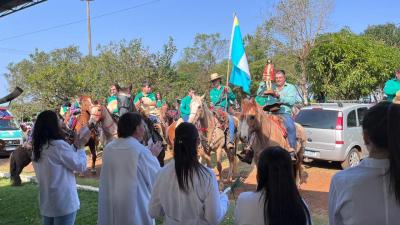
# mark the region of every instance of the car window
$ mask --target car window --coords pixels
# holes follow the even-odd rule
[[[356,113],[355,110],[353,110],[348,114],[347,119],[347,127],[356,127],[357,125]]]
[[[295,121],[300,124],[304,127],[312,128],[325,129],[335,129],[336,125],[337,115],[338,117],[338,111],[334,110],[312,109],[302,109],[298,114],[296,117]]]
[[[365,107],[357,109],[358,118],[359,124],[360,127],[362,124],[363,119],[368,109],[366,108],[368,107]]]

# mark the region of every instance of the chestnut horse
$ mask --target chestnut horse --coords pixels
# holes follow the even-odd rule
[[[242,104],[242,112],[240,115],[239,132],[239,136],[242,142],[250,147],[254,152],[253,162],[254,162],[256,166],[261,152],[268,147],[273,146],[279,146],[285,149],[289,148],[288,140],[284,136],[279,124],[279,116],[268,114],[260,110],[253,98],[251,99],[243,99]],[[306,177],[302,165],[306,138],[303,127],[296,123],[297,143],[297,150],[296,148],[297,159],[294,165],[294,169],[297,185],[305,182]]]
[[[86,95],[82,95],[80,98],[80,103],[79,101],[81,111],[76,123],[74,129],[73,129],[75,133],[79,133],[81,128],[89,125],[90,113],[90,109],[92,106],[92,102],[90,97]],[[98,138],[98,134],[96,130],[97,129],[92,128],[90,129],[91,133],[91,137],[86,145],[87,146],[89,147],[92,157],[91,173],[95,173],[96,171],[96,167],[95,165],[97,157],[97,147],[99,142]],[[67,127],[70,120],[71,114],[71,109],[69,109],[65,116],[64,123]]]

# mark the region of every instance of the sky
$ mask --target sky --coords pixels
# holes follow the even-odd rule
[[[181,56],[183,48],[191,46],[197,33],[214,33],[219,32],[223,38],[229,39],[232,27],[232,16],[235,11],[238,16],[242,35],[253,33],[258,25],[269,17],[274,0],[133,0],[95,0],[90,3],[92,22],[92,44],[94,52],[97,45],[101,44],[105,45],[112,41],[129,40],[141,38],[144,44],[153,52],[161,50],[163,45],[168,41],[169,36],[173,37],[178,50],[177,57]],[[8,63],[16,63],[28,57],[36,48],[47,52],[57,48],[63,48],[72,45],[76,45],[84,55],[88,54],[87,42],[86,3],[80,0],[49,0],[45,2],[12,14],[0,18],[0,98],[9,92],[7,83],[3,74],[8,72],[7,67]],[[384,24],[388,22],[400,23],[400,18],[397,14],[400,8],[400,0],[336,0],[330,17],[327,32],[336,32],[347,25],[353,32],[362,33],[369,25]],[[58,26],[68,24],[72,24],[65,26]],[[52,29],[40,31],[48,28]]]

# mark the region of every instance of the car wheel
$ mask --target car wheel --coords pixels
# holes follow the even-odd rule
[[[346,168],[357,166],[360,162],[361,160],[359,152],[357,148],[352,148],[349,152],[345,160],[345,161],[342,162],[341,165],[343,169],[348,169]]]

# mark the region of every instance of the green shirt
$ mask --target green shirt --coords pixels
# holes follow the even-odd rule
[[[264,91],[266,90],[266,85],[264,81],[261,81],[259,84],[258,90],[257,91],[257,95],[255,99],[256,103],[260,106],[265,106],[270,99],[272,97],[269,95],[264,95]],[[271,89],[276,90],[276,86],[273,82],[272,87],[273,88]]]
[[[113,95],[113,96],[108,97],[107,100],[107,107],[112,114],[118,114],[118,106],[117,97]]]
[[[217,108],[225,108],[227,104],[226,97],[226,96],[223,92],[223,91],[225,87],[224,85],[221,85],[219,89],[216,88],[212,88],[210,92],[210,99],[213,106]],[[228,94],[228,108],[229,106],[229,101],[234,101],[236,97],[235,96],[235,95],[230,88]]]
[[[297,97],[297,90],[295,86],[291,84],[287,83],[285,83],[283,88],[279,91],[278,89],[279,96],[278,101],[282,103],[280,110],[276,113],[281,114],[291,114],[293,105],[296,103]]]
[[[160,108],[166,104],[166,101],[162,99],[163,100],[157,100],[156,103],[156,107],[159,108]]]
[[[397,92],[400,91],[400,80],[399,80],[396,78],[389,80],[385,83],[384,90],[384,92],[387,96],[387,100],[389,101],[393,101],[393,99],[396,95]]]
[[[181,117],[183,118],[184,115],[189,116],[190,114],[190,104],[192,99],[191,96],[188,95],[184,97],[181,102],[180,107]]]
[[[154,93],[152,92],[148,93],[147,95],[142,92],[138,93],[135,97],[134,102],[136,104],[141,98],[146,97],[150,99],[152,101],[156,101],[156,97]]]

